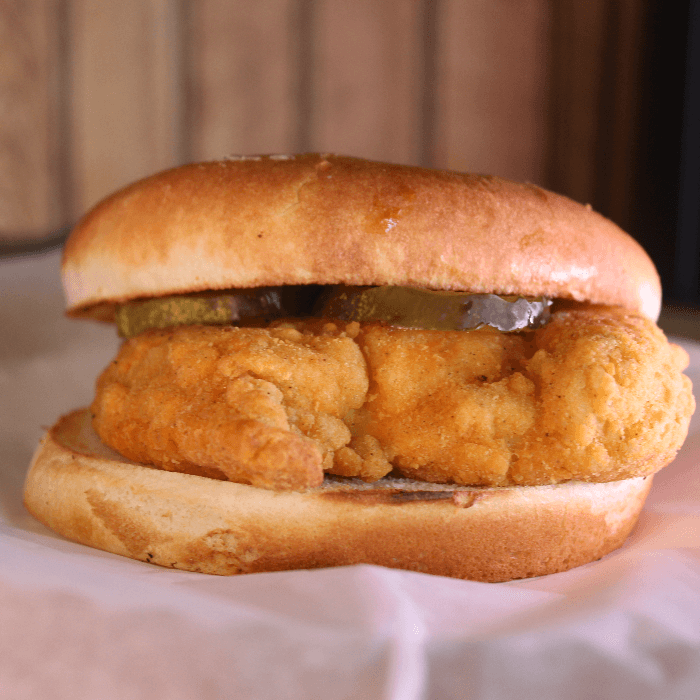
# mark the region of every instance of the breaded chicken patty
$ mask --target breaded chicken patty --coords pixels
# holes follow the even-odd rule
[[[689,361],[683,349],[668,342],[655,324],[637,314],[608,306],[557,311],[546,326],[527,333],[502,333],[490,328],[466,332],[403,329],[379,324],[337,323],[316,320],[279,322],[268,328],[190,326],[144,333],[124,343],[116,359],[100,377],[92,409],[95,429],[103,441],[130,459],[166,469],[217,477],[277,490],[300,490],[319,485],[325,472],[373,481],[393,471],[420,480],[468,485],[539,485],[575,480],[603,482],[651,474],[669,462],[682,444],[694,406],[690,380],[681,373]]]

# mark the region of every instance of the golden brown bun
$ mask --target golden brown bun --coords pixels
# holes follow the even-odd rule
[[[530,184],[518,184],[498,178],[386,164],[342,156],[310,155],[255,157],[181,166],[138,182],[107,198],[79,222],[66,245],[62,268],[70,315],[111,319],[113,303],[135,298],[211,289],[297,284],[403,285],[435,289],[555,297],[619,306],[638,311],[655,320],[660,308],[660,283],[655,268],[641,247],[618,227],[589,208]]]
[[[92,430],[87,410],[66,415],[50,430],[36,453],[25,486],[25,505],[39,521],[71,540],[143,561],[210,574],[229,574],[368,563],[481,581],[501,581],[558,572],[595,560],[620,546],[634,526],[653,478],[649,477],[599,484],[572,482],[563,485],[496,489],[448,487],[398,479],[372,485],[338,480],[306,493],[274,492],[234,483],[157,470],[127,461],[101,444]]]

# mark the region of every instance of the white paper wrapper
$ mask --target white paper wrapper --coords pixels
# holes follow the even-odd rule
[[[31,454],[44,429],[62,413],[91,401],[94,379],[115,353],[118,342],[113,328],[63,319],[57,253],[1,263],[0,349],[0,699],[260,698],[288,699],[343,698],[400,700],[457,698],[666,700],[700,698],[700,425],[696,415],[688,440],[675,462],[658,475],[637,529],[623,548],[596,563],[566,573],[503,584],[482,584],[367,566],[222,578],[162,569],[66,542],[34,521],[21,506],[21,487]],[[700,344],[683,343],[691,355],[690,377],[700,387]]]

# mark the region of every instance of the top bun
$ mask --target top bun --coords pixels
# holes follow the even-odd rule
[[[307,284],[396,285],[471,292],[544,296],[625,307],[657,320],[662,292],[657,272],[644,250],[615,224],[584,206],[530,184],[520,184],[494,177],[387,164],[355,158],[323,154],[242,157],[178,167],[134,183],[102,201],[79,222],[64,246],[63,277],[70,315],[112,319],[114,304],[136,298],[218,289]]]

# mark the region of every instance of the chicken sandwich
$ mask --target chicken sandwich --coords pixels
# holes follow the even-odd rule
[[[369,563],[476,580],[500,581],[561,571],[599,558],[622,544],[637,520],[655,472],[671,462],[685,437],[694,406],[684,350],[668,342],[655,323],[660,307],[660,281],[651,260],[632,238],[590,208],[534,186],[490,177],[385,164],[347,157],[310,154],[236,158],[175,168],[132,185],[104,200],[77,225],[64,248],[63,277],[70,316],[115,322],[125,340],[117,356],[98,379],[93,405],[60,418],[37,451],[25,487],[25,505],[39,520],[71,540],[155,564],[217,574]]]

